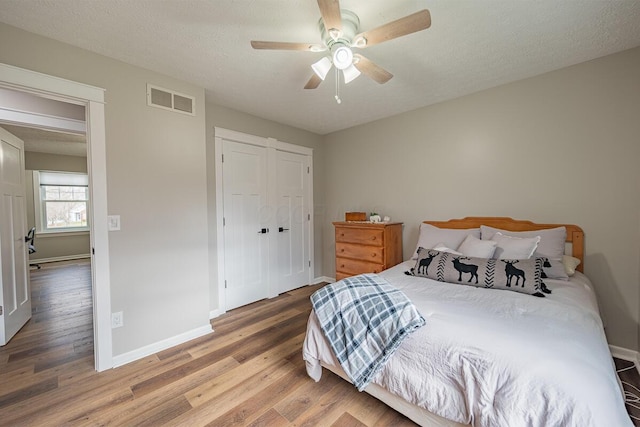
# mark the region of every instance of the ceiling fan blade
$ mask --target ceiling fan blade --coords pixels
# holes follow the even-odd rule
[[[251,41],[251,46],[255,49],[282,50],[312,51],[316,52],[324,50],[322,47],[316,44],[302,43],[279,42],[267,41]]]
[[[393,75],[384,69],[368,59],[361,55],[357,54],[353,56],[356,60],[353,65],[361,72],[366,75],[373,80],[380,84],[383,84],[390,80],[393,76]]]
[[[307,83],[304,87],[304,89],[313,89],[317,88],[322,81],[323,81],[319,76],[314,73]]]
[[[323,21],[327,32],[332,29],[335,29],[341,31],[342,29],[342,23],[340,9],[340,5],[338,0],[318,0],[318,4]]]
[[[355,36],[354,41],[362,38],[366,39],[366,43],[363,47],[367,47],[419,31],[429,28],[431,25],[431,17],[429,11],[425,9],[418,12],[388,23],[369,31],[361,33]]]

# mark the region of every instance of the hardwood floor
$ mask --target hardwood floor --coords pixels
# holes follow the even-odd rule
[[[411,421],[327,371],[319,383],[314,382],[306,375],[301,349],[310,307],[309,296],[318,286],[303,288],[234,310],[213,320],[214,333],[113,370],[100,373],[94,372],[90,264],[73,262],[61,265],[43,264],[42,270],[32,270],[33,317],[8,345],[0,348],[0,426],[72,425],[155,426],[162,425],[221,426],[415,426]]]
[[[307,377],[301,355],[301,348],[310,307],[309,296],[318,286],[305,287],[234,310],[212,321],[214,333],[113,370],[100,373],[94,372],[90,266],[87,261],[44,265],[42,270],[32,270],[33,317],[8,345],[0,348],[0,426],[54,426],[63,425],[118,426],[345,426],[416,426],[413,422],[325,370],[322,380],[317,384]],[[640,396],[640,376],[631,363],[615,359],[626,390]],[[628,405],[631,416],[640,417],[640,408]]]

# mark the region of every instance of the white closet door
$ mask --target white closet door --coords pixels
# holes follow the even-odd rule
[[[231,309],[268,297],[268,246],[269,241],[268,224],[266,164],[267,155],[266,148],[224,140],[223,147],[224,237],[226,296],[226,309]]]
[[[310,249],[309,240],[310,236],[309,207],[309,165],[309,156],[280,151],[277,151],[276,168],[277,181],[276,186],[277,203],[276,218],[277,227],[276,231],[277,261],[276,287],[279,294],[310,283]]]
[[[30,290],[27,269],[27,247],[25,243],[26,226],[26,208],[24,178],[25,174],[23,141],[0,127],[0,306],[2,310],[0,317],[0,345],[5,345],[31,317],[31,307]]]

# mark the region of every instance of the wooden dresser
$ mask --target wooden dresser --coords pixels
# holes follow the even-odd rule
[[[339,222],[334,222],[335,230],[336,254],[336,280],[340,280],[346,277],[364,273],[378,273],[403,261],[402,250],[402,223]]]

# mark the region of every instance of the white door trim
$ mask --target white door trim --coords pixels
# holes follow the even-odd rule
[[[223,209],[224,203],[222,159],[223,147],[223,138],[219,136],[217,128],[215,129],[215,143],[214,147],[215,155],[215,169],[216,191],[216,233],[217,238],[216,245],[217,265],[218,301],[218,309],[215,311],[217,315],[225,314],[226,310],[226,295],[224,283],[225,277],[224,228],[224,224]]]
[[[50,115],[28,112],[19,111],[0,107],[0,114],[4,122],[15,124],[20,124],[29,123],[35,126],[54,130],[59,129],[80,134],[84,134],[86,130],[85,122],[72,119],[55,117]]]
[[[274,138],[269,138],[261,137],[218,127],[214,127],[216,139],[221,138],[227,140],[260,146],[270,148],[274,148],[278,150],[312,156],[313,152],[312,148],[307,147],[280,141]]]
[[[106,140],[105,135],[104,89],[0,63],[0,87],[32,93],[45,97],[86,106],[88,162],[90,181],[91,211],[92,215],[90,239],[94,253],[92,263],[92,274],[94,322],[94,347],[95,367],[97,371],[113,368],[112,339],[110,320],[110,285],[107,216]]]
[[[310,156],[309,167],[309,220],[309,254],[311,262],[310,273],[310,283],[314,276],[314,239],[313,170],[312,161],[313,149],[311,148],[280,141],[274,138],[266,138],[214,126],[214,138],[216,186],[216,214],[217,245],[218,295],[219,308],[212,310],[217,316],[226,312],[226,304],[224,283],[225,279],[225,266],[223,216],[224,211],[223,206],[222,146],[223,140],[227,140]],[[278,292],[270,282],[269,287],[269,297],[276,296]],[[276,162],[273,156],[271,162]],[[271,176],[271,180],[276,179]]]
[[[52,99],[57,99],[69,102],[70,99],[74,99],[83,103],[87,101],[92,101],[104,103],[104,89],[37,72],[5,64],[0,63],[0,75],[2,79],[3,86],[7,88],[13,88],[27,92],[34,93],[46,96],[48,93]]]

